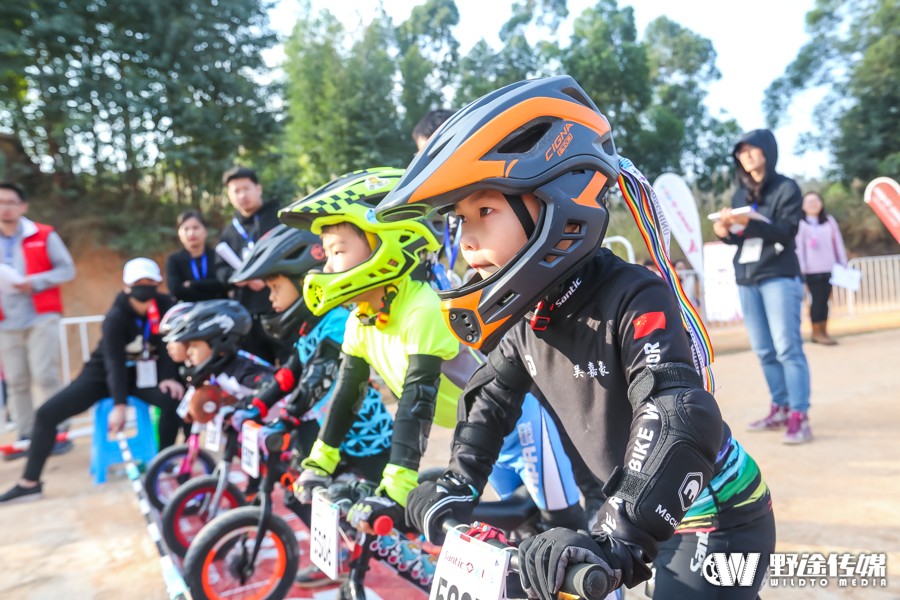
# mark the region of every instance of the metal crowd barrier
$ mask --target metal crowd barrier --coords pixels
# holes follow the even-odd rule
[[[612,249],[612,246],[617,243],[623,245],[625,249],[627,262],[634,263],[636,262],[633,246],[627,238],[620,236],[611,236],[604,238],[602,246]]]
[[[102,323],[104,319],[104,314],[79,317],[68,317],[60,319],[59,328],[61,367],[64,385],[68,385],[71,380],[72,364],[71,366],[68,330],[68,326],[77,326],[79,346],[81,353],[82,363],[87,362],[92,350],[88,325]]]
[[[887,255],[855,258],[848,261],[848,267],[860,270],[862,273],[860,289],[855,292],[842,288],[834,287],[831,300],[831,310],[836,314],[854,315],[864,313],[874,313],[900,309],[900,255]]]

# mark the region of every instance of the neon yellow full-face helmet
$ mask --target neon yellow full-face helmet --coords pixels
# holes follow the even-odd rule
[[[405,172],[401,169],[381,167],[355,171],[344,175],[279,211],[279,219],[285,224],[302,229],[308,229],[319,236],[325,227],[342,223],[351,223],[366,233],[372,247],[372,255],[358,266],[340,273],[324,273],[311,270],[305,278],[303,289],[304,300],[313,314],[320,315],[337,306],[349,302],[361,293],[393,283],[411,272],[421,261],[421,253],[438,251],[440,245],[435,235],[423,219],[413,219],[387,223],[378,222],[373,215],[373,209],[395,186]]]

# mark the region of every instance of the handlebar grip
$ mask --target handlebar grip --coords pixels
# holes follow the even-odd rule
[[[376,535],[381,536],[385,536],[390,534],[394,527],[393,521],[391,517],[383,515],[376,518],[372,527]]]
[[[565,578],[561,588],[562,592],[591,600],[605,598],[609,591],[609,581],[607,576],[599,565],[593,564],[581,563],[579,564],[571,565],[566,569]]]
[[[564,580],[559,592],[588,600],[600,600],[606,597],[609,593],[607,576],[599,565],[586,563],[579,563],[567,567]],[[448,533],[461,524],[450,517],[442,523],[443,533]],[[510,555],[509,568],[514,571],[519,571],[518,553]]]

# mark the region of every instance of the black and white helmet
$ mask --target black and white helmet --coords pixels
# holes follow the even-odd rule
[[[239,302],[232,300],[211,300],[196,303],[179,321],[175,327],[163,338],[165,342],[180,342],[185,343],[195,340],[202,340],[208,343],[213,351],[211,357],[202,364],[189,366],[183,372],[193,385],[200,385],[211,375],[231,360],[250,331],[252,322],[249,312]]]

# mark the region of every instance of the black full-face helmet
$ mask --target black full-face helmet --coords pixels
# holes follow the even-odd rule
[[[540,301],[594,256],[603,242],[609,217],[604,198],[619,176],[618,158],[608,121],[573,78],[564,76],[518,82],[489,94],[467,105],[446,122],[408,167],[400,182],[375,209],[376,219],[394,221],[450,210],[454,204],[483,189],[501,192],[521,217],[522,194],[534,194],[542,208],[534,228],[525,226],[528,241],[507,264],[485,280],[478,275],[459,288],[439,292],[448,326],[463,343],[487,352],[496,345],[504,333]]]
[[[303,281],[308,271],[321,269],[325,262],[325,254],[318,236],[308,231],[296,229],[283,224],[279,224],[263,236],[255,245],[251,253],[229,281],[233,283],[282,275],[288,278],[299,292],[300,296],[290,307],[281,313],[272,312],[263,316],[261,322],[265,331],[270,337],[281,340],[291,340],[303,328],[304,323],[311,324],[316,319],[306,305],[302,297]]]
[[[212,351],[210,358],[199,365],[192,365],[184,369],[184,374],[193,385],[200,385],[232,359],[239,349],[240,345],[251,329],[251,317],[247,309],[235,300],[211,300],[196,303],[180,320],[176,326],[162,339],[166,342],[178,342],[185,343],[196,340],[202,340],[208,343]]]
[[[175,305],[164,314],[159,325],[159,334],[165,337],[178,326],[190,310],[194,307],[194,303],[190,302],[183,302]]]

